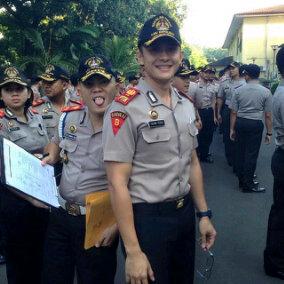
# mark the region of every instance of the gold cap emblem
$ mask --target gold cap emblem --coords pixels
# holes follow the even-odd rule
[[[100,58],[92,57],[88,59],[85,63],[87,65],[91,68],[95,68],[99,67],[102,63],[102,60]]]
[[[55,68],[53,65],[49,64],[50,65],[47,65],[45,72],[46,73],[52,73],[53,70],[54,72]]]
[[[164,16],[160,16],[160,17],[156,19],[153,23],[153,27],[154,27],[159,31],[168,31],[172,25],[171,24],[169,20],[165,17]]]
[[[13,67],[8,67],[4,72],[4,73],[8,78],[9,79],[15,78],[19,76],[19,73],[17,69]]]

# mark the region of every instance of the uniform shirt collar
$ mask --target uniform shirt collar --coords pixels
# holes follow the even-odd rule
[[[160,98],[160,96],[156,94],[154,90],[144,79],[140,79],[138,84],[137,87],[145,96],[149,104],[152,106],[164,105]],[[170,89],[172,101],[172,108],[174,109],[177,103],[181,102],[184,98],[178,94],[177,90],[175,89],[171,86]]]
[[[80,126],[88,127],[93,133],[94,134],[96,134],[102,132],[102,128],[94,130],[93,127],[93,126],[91,122],[88,110],[88,109],[85,105],[83,113],[82,111],[81,113],[79,122],[80,124]]]

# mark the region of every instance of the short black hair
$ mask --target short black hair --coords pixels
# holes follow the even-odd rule
[[[277,53],[276,58],[276,64],[279,72],[283,77],[284,75],[284,46],[282,46]]]

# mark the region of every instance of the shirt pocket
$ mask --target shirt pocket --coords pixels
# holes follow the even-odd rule
[[[141,138],[138,140],[136,152],[136,159],[144,164],[158,165],[166,162],[171,158],[167,154],[169,151],[169,142],[171,139],[171,134],[169,129],[163,128],[150,128],[146,127],[141,130]]]
[[[164,128],[157,128],[153,129],[149,128],[146,128],[142,130],[142,136],[143,138],[148,144],[165,142],[169,141],[171,137],[170,132],[168,129]]]
[[[65,139],[64,139],[60,142],[59,147],[62,149],[60,155],[63,159],[64,157],[64,155],[67,151],[67,153],[71,154],[75,152],[78,146],[78,142],[77,141],[73,141]]]
[[[183,155],[184,153],[189,151],[190,153],[195,147],[195,142],[198,131],[194,123],[195,122],[192,122],[187,124],[186,131],[181,134],[181,154]]]
[[[9,140],[13,142],[20,141],[18,140],[23,139],[27,138],[27,133],[26,133],[20,129],[21,130],[11,131],[9,133]]]

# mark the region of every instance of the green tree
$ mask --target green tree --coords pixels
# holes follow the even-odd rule
[[[202,49],[194,46],[192,46],[191,49],[191,54],[189,58],[190,63],[196,67],[194,68],[197,68],[205,65],[209,63],[208,62],[204,54]]]
[[[208,62],[213,62],[221,59],[228,56],[228,50],[219,48],[204,48],[203,50],[204,54],[207,59]]]

